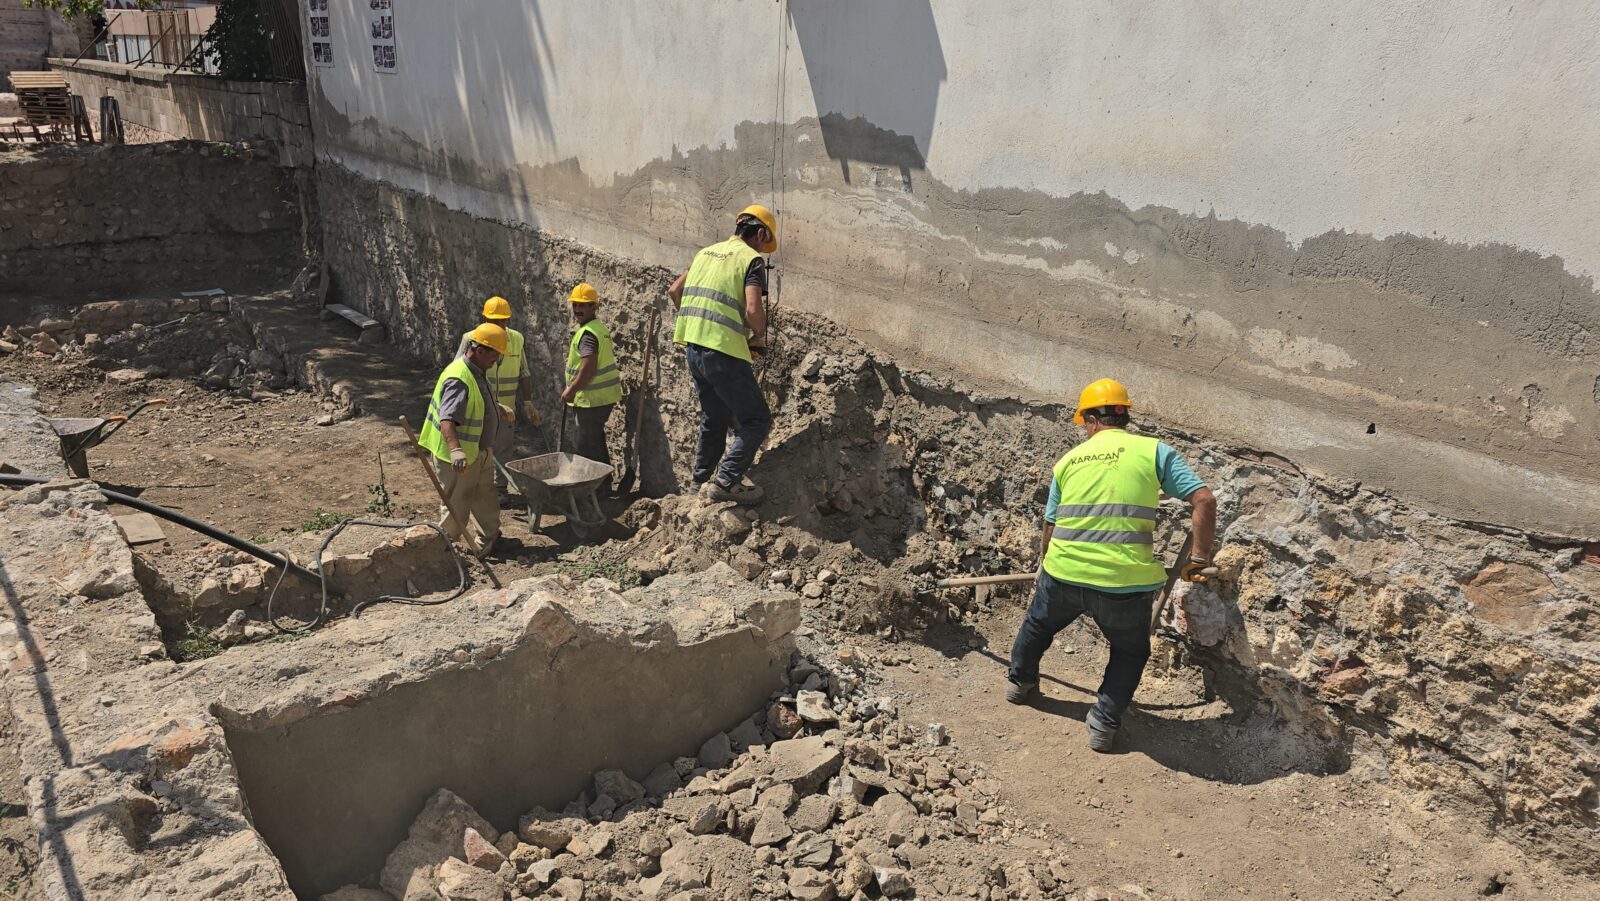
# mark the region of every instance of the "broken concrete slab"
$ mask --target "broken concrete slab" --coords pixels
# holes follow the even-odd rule
[[[164,541],[166,536],[157,519],[148,513],[138,512],[114,517],[118,527],[129,544],[134,546]]]

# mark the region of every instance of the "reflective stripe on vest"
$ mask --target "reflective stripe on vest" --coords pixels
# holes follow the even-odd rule
[[[457,358],[448,365],[439,376],[418,441],[419,445],[431,452],[438,460],[449,461],[450,449],[440,428],[439,411],[445,383],[451,379],[459,380],[466,386],[468,399],[463,421],[456,424],[456,433],[469,465],[477,461],[484,427],[485,400],[477,379],[468,363],[463,358]]]
[[[1064,456],[1054,469],[1059,501],[1043,568],[1061,581],[1108,588],[1127,588],[1157,585],[1166,580],[1165,570],[1153,555],[1153,535],[1158,513],[1160,484],[1156,468],[1157,439],[1131,434],[1121,429],[1102,430]]]
[[[613,354],[613,343],[608,328],[598,320],[592,320],[578,328],[570,342],[566,370],[568,383],[578,374],[582,359],[579,355],[579,349],[584,333],[593,334],[597,339],[596,369],[589,383],[575,393],[572,406],[582,408],[591,408],[614,404],[620,401],[622,396],[620,376]]]
[[[496,364],[485,372],[485,379],[497,401],[515,410],[516,393],[522,370],[522,358],[525,343],[523,334],[514,329],[506,328],[507,338],[507,351]],[[464,334],[465,340],[470,340],[471,332]]]
[[[703,249],[695,256],[688,272],[674,329],[674,342],[680,344],[694,344],[716,350],[746,361],[751,361],[744,312],[745,281],[750,265],[761,256],[740,238],[734,237]]]

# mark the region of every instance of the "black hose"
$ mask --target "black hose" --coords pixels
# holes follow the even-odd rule
[[[284,633],[296,634],[307,632],[322,623],[326,617],[329,595],[322,564],[324,554],[336,536],[350,525],[363,525],[384,528],[410,528],[417,524],[355,519],[343,520],[319,545],[315,572],[295,564],[286,557],[166,508],[106,489],[102,485],[99,490],[108,500],[179,524],[283,569],[266,601],[266,616],[273,627]],[[308,624],[294,629],[279,625],[272,613],[273,600],[285,576],[290,572],[317,585],[322,596],[317,616]],[[458,585],[449,596],[437,599],[426,599],[389,595],[363,601],[353,608],[352,616],[371,605],[388,602],[425,606],[440,604],[456,599],[466,592],[467,585],[464,568],[447,534],[437,524],[421,523],[443,536],[458,571]],[[36,476],[0,474],[0,486],[25,487],[47,483],[52,479]]]
[[[284,568],[286,572],[292,573],[309,582],[321,585],[322,581],[318,574],[297,565],[285,557],[209,525],[169,509],[100,487],[101,492],[109,501],[138,510],[183,526],[264,561]],[[0,474],[0,485],[24,487],[42,484],[53,480],[35,476]]]
[[[316,628],[327,616],[329,595],[323,565],[324,554],[336,536],[351,524],[384,528],[412,528],[416,523],[398,523],[358,519],[345,519],[324,538],[319,547],[316,560],[316,570],[321,592],[321,601],[316,617],[304,625],[292,628],[280,625],[272,612],[273,601],[283,579],[282,573],[267,597],[264,613],[270,624],[280,632],[287,634],[302,634]],[[352,616],[358,615],[364,608],[375,604],[389,602],[423,606],[442,604],[454,600],[466,592],[467,584],[464,567],[447,534],[437,524],[421,523],[437,532],[443,538],[458,571],[458,582],[454,591],[446,597],[430,599],[393,595],[386,595],[360,602],[351,611]]]

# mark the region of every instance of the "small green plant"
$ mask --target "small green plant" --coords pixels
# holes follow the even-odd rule
[[[312,517],[305,520],[300,524],[300,530],[305,532],[314,531],[320,531],[333,528],[345,519],[352,518],[348,515],[326,510],[319,507],[314,510]]]
[[[210,632],[194,620],[190,620],[186,625],[186,635],[172,647],[174,658],[179,662],[188,662],[206,659],[222,653],[225,648],[211,636]]]
[[[395,514],[395,506],[386,485],[386,480],[381,453],[377,456],[379,472],[379,482],[366,486],[370,499],[365,512],[387,518],[393,518]]]
[[[641,586],[642,582],[640,574],[621,562],[592,558],[576,560],[563,560],[558,566],[558,571],[580,581],[598,577],[607,579],[617,584],[624,589]]]

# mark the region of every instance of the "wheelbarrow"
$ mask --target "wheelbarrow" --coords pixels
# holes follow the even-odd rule
[[[48,421],[58,436],[61,454],[73,475],[79,478],[89,478],[85,451],[104,442],[146,407],[163,405],[168,402],[164,399],[152,399],[141,403],[128,414],[102,418],[53,418]]]
[[[570,453],[551,453],[517,460],[504,464],[507,476],[527,501],[530,531],[537,532],[545,512],[564,516],[578,538],[584,538],[592,530],[603,526],[607,520],[600,507],[596,492],[601,483],[612,477],[614,469],[610,465]]]

